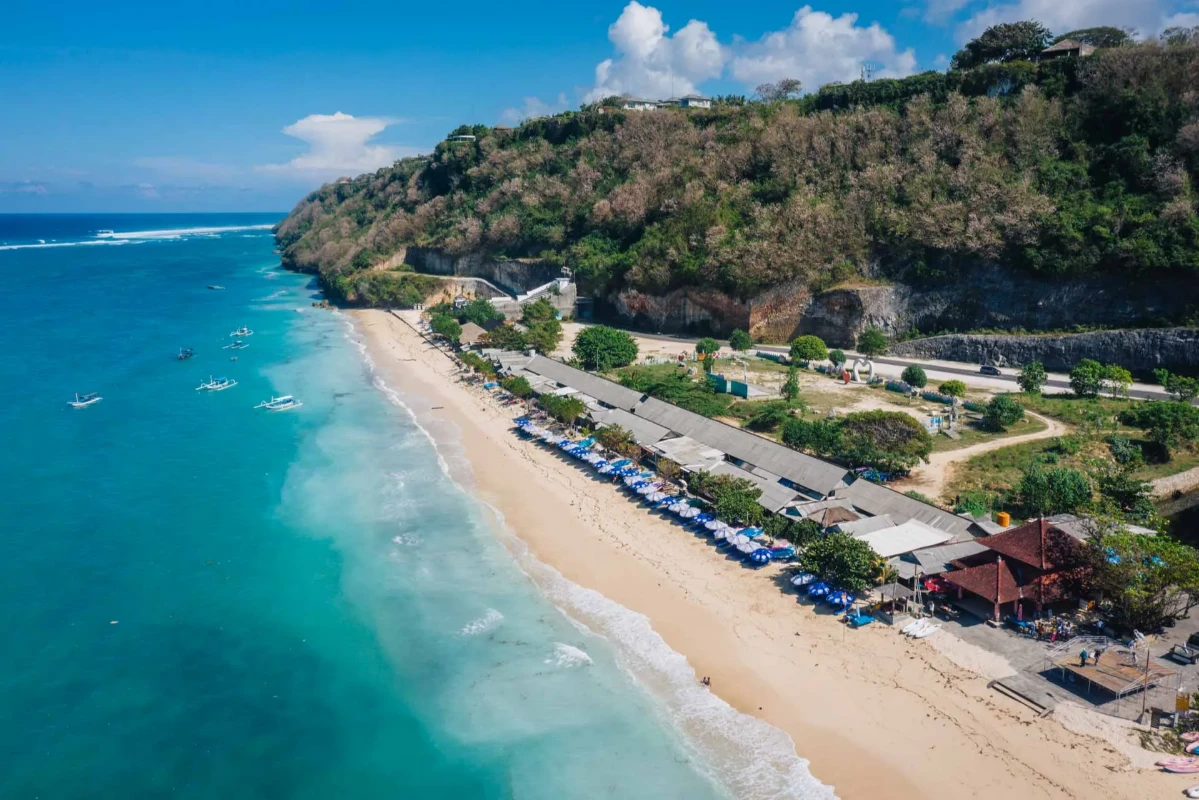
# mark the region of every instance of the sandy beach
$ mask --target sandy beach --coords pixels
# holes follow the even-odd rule
[[[697,676],[711,676],[713,692],[737,709],[785,730],[817,779],[834,787],[839,798],[919,798],[943,796],[985,798],[1068,798],[1174,796],[1196,781],[1138,768],[1153,761],[1118,732],[1102,737],[1108,719],[1068,706],[1045,719],[989,690],[987,681],[1006,668],[995,657],[945,634],[915,643],[878,624],[852,632],[829,615],[799,601],[781,579],[778,566],[752,572],[721,556],[702,538],[647,510],[551,451],[512,435],[513,408],[502,408],[481,390],[458,381],[456,364],[395,315],[382,311],[357,311],[352,316],[381,379],[400,392],[420,423],[449,446],[459,446],[472,467],[470,484],[538,558],[570,580],[646,616],[667,643],[688,659]]]

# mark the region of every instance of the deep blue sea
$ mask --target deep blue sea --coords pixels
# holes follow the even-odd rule
[[[0,216],[0,428],[0,637],[0,798],[683,798],[827,797],[780,732],[736,713],[698,686],[684,660],[667,649],[643,619],[537,565],[450,476],[432,442],[374,376],[346,316],[310,307],[318,291],[309,278],[280,270],[269,228],[281,215]],[[252,407],[281,393],[295,395],[304,406],[276,414]],[[195,390],[209,376],[228,376],[239,383],[222,393]],[[66,406],[76,392],[99,392],[104,400],[81,410]],[[223,349],[242,325],[254,330],[244,351]],[[175,359],[180,347],[195,348],[192,360]]]

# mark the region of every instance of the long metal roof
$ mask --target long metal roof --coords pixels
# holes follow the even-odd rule
[[[634,413],[722,451],[752,468],[757,467],[782,477],[796,485],[822,495],[827,495],[837,488],[846,485],[847,471],[843,468],[814,458],[737,428],[702,416],[654,398],[647,398],[636,406]]]
[[[954,537],[969,536],[971,521],[883,486],[864,479],[858,479],[851,486],[836,491],[836,497],[849,499],[855,507],[873,516],[889,515],[896,520],[915,519],[933,528],[951,533]]]
[[[621,409],[602,409],[598,411],[592,411],[591,417],[600,427],[611,426],[618,426],[631,432],[635,441],[640,445],[646,446],[654,444],[669,434],[667,429],[648,420],[641,418]]]
[[[721,461],[706,471],[714,474],[746,479],[762,490],[758,503],[764,508],[772,513],[776,513],[797,496],[796,492],[776,482],[771,482],[745,470],[741,469],[726,461]]]
[[[641,402],[642,394],[610,381],[542,356],[537,355],[523,368],[576,389],[616,408],[631,411]]]

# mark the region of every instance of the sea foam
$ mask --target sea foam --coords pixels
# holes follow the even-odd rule
[[[552,655],[544,660],[544,663],[562,668],[568,668],[592,665],[594,663],[591,657],[582,649],[562,643],[555,643]]]
[[[464,636],[476,636],[494,629],[503,621],[504,617],[502,613],[495,609],[488,608],[482,616],[470,622],[463,626],[459,633]]]

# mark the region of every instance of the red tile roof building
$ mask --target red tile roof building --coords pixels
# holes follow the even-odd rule
[[[992,603],[995,619],[999,620],[1001,605],[1031,601],[1039,612],[1047,604],[1076,597],[1086,572],[1081,543],[1076,539],[1042,518],[1013,529],[976,541],[987,547],[987,551],[953,562],[956,569],[941,575],[945,581],[959,588],[959,598],[964,590]]]

